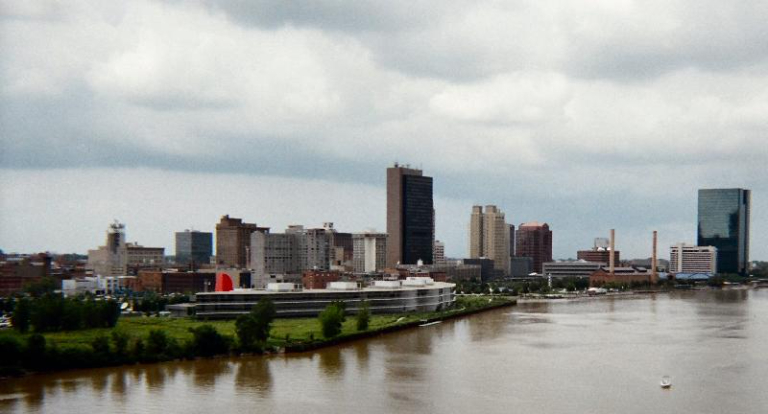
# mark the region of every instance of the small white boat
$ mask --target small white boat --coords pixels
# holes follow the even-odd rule
[[[672,388],[671,387],[671,380],[669,376],[663,376],[660,382],[660,384],[661,388],[666,389]]]
[[[432,321],[434,322],[429,322],[418,325],[421,327],[433,326],[434,325],[439,324],[442,322],[440,321]]]

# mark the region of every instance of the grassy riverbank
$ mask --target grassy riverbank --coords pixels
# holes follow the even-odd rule
[[[309,350],[418,325],[424,321],[442,320],[504,306],[509,306],[515,303],[514,299],[502,297],[474,296],[457,297],[456,304],[450,309],[434,312],[385,315],[371,315],[368,330],[357,331],[354,317],[350,317],[343,323],[341,333],[333,338],[324,338],[319,320],[315,318],[293,318],[275,319],[266,344],[266,350],[283,350],[290,352]],[[66,354],[67,350],[76,350],[79,359],[93,352],[94,343],[100,338],[110,338],[115,331],[125,335],[129,344],[148,340],[151,331],[163,331],[170,341],[180,345],[192,343],[193,336],[192,330],[209,324],[221,335],[228,339],[232,350],[236,350],[235,337],[235,324],[234,320],[218,321],[206,321],[184,318],[133,317],[120,319],[114,328],[87,329],[72,331],[43,333],[48,348],[54,347],[59,355]],[[23,345],[28,343],[31,334],[22,334],[13,330],[0,331],[0,338],[14,339]],[[131,358],[116,356],[94,364],[98,366],[134,362]],[[169,355],[149,355],[145,360],[162,360],[177,359]],[[80,363],[64,364],[69,368],[79,368]],[[106,351],[115,353],[114,345]]]

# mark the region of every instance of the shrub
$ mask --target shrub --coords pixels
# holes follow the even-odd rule
[[[132,356],[135,361],[143,361],[146,355],[144,342],[141,338],[137,338],[134,345],[132,352]]]
[[[111,357],[111,353],[110,349],[109,340],[105,335],[99,335],[92,339],[90,344],[93,351],[93,358],[94,362],[98,365],[103,365],[110,362]]]
[[[116,354],[121,357],[127,357],[127,352],[129,337],[125,332],[117,330],[111,332],[111,338]]]
[[[65,369],[80,368],[96,366],[98,362],[93,359],[93,352],[90,347],[78,346],[70,346],[66,347],[63,347],[56,352],[56,357],[53,365],[60,369]]]
[[[342,325],[345,320],[345,311],[343,302],[332,302],[320,313],[319,318],[321,325],[323,336],[326,338],[333,338],[341,333]]]
[[[0,368],[6,368],[18,366],[21,360],[22,352],[21,344],[17,338],[10,336],[0,336]]]
[[[370,310],[369,303],[365,300],[361,305],[356,316],[356,326],[358,331],[364,331],[368,329],[370,320]]]
[[[145,359],[155,361],[164,359],[168,345],[168,337],[165,331],[158,329],[150,330],[146,341],[145,354]]]
[[[203,325],[196,328],[189,328],[193,335],[192,344],[195,355],[199,356],[208,357],[219,354],[224,354],[229,352],[229,344],[226,338],[217,332],[213,326],[209,325]]]
[[[27,343],[24,352],[24,365],[34,369],[38,369],[45,366],[46,354],[46,340],[44,336],[38,333],[34,333],[27,338]]]

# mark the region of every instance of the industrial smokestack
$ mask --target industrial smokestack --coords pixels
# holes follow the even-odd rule
[[[656,281],[658,277],[657,272],[657,231],[653,230],[652,263],[651,262],[652,269],[652,278],[654,282]],[[682,251],[680,254],[682,255]]]
[[[615,247],[615,230],[611,228],[610,232],[609,263],[610,273],[613,277],[615,270],[615,253],[614,255]]]

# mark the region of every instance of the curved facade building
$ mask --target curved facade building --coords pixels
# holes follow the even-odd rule
[[[348,313],[356,313],[363,301],[368,302],[371,313],[380,313],[427,312],[445,308],[455,301],[454,284],[419,280],[405,280],[407,281],[378,282],[372,287],[360,288],[353,282],[333,282],[328,289],[296,291],[283,291],[277,286],[272,290],[235,290],[227,292],[218,292],[198,293],[196,297],[196,318],[222,319],[233,318],[248,313],[261,299],[267,297],[274,303],[278,317],[315,317],[333,301],[344,301]]]

